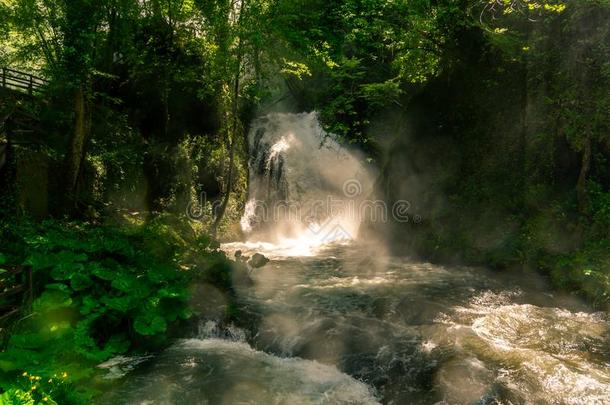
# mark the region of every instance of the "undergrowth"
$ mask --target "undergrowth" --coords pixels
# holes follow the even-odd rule
[[[226,288],[230,288],[230,267],[224,254],[218,250],[218,245],[206,236],[198,237],[188,230],[188,225],[176,226],[175,221],[162,217],[142,225],[124,226],[96,226],[85,223],[48,221],[41,224],[26,222],[4,224],[0,230],[2,243],[0,262],[31,266],[35,283],[35,298],[30,312],[25,314],[13,325],[6,348],[0,355],[0,387],[4,390],[0,403],[89,403],[97,393],[96,388],[102,380],[96,365],[116,355],[159,350],[164,347],[186,321],[194,315],[188,304],[190,283],[212,280]]]

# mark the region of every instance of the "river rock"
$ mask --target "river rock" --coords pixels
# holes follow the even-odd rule
[[[244,255],[243,255],[241,250],[237,250],[234,254],[235,261],[238,262],[246,263],[249,259],[249,257]]]
[[[265,266],[269,261],[270,260],[263,255],[259,253],[255,253],[252,257],[248,262],[249,265],[253,268],[259,268]]]

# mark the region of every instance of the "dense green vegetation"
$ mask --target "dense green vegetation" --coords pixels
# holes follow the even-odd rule
[[[411,101],[409,118],[412,128],[397,143],[410,158],[407,166],[389,163],[391,172],[404,171],[406,182],[393,181],[391,193],[412,199],[427,218],[423,226],[413,229],[412,247],[426,257],[506,268],[529,267],[547,272],[558,287],[583,293],[599,308],[607,309],[610,302],[610,230],[608,213],[609,179],[610,78],[608,52],[610,48],[609,7],[605,2],[573,2],[559,16],[525,24],[512,16],[499,18],[493,32],[469,28],[463,32],[461,62],[429,82],[425,90]]]
[[[53,397],[61,403],[86,402],[95,392],[95,365],[115,355],[136,352],[144,353],[164,347],[167,341],[194,313],[188,302],[191,285],[212,281],[230,294],[230,267],[224,255],[217,250],[219,246],[206,237],[198,237],[184,224],[166,217],[158,217],[144,224],[125,224],[121,226],[92,226],[85,223],[48,221],[41,224],[22,223],[5,226],[2,230],[5,254],[2,261],[31,265],[36,283],[36,298],[32,304],[32,313],[13,325],[7,348],[0,358],[0,366],[4,372],[0,385],[8,389],[24,372],[27,381],[38,388],[37,395]],[[59,388],[43,383],[55,378],[64,385],[84,383],[80,390],[61,390],[55,394],[48,392]]]
[[[226,0],[0,0],[0,65],[34,73],[49,81],[41,94],[33,98],[8,89],[0,89],[0,142],[9,144],[7,164],[0,168],[0,264],[24,264],[33,268],[36,294],[31,307],[10,329],[0,359],[2,403],[88,403],[99,385],[95,365],[117,354],[153,351],[163,347],[194,313],[189,301],[191,286],[205,281],[230,292],[231,267],[213,239],[240,237],[238,221],[247,195],[248,125],[255,115],[288,99],[300,110],[317,110],[325,127],[349,145],[362,151],[369,165],[380,173],[377,183],[379,196],[388,202],[407,198],[423,223],[394,224],[392,231],[400,253],[415,252],[425,258],[506,268],[530,267],[547,272],[558,287],[583,293],[600,309],[610,306],[610,9],[608,0],[555,1],[509,0],[244,0],[237,2]],[[204,220],[194,223],[183,218],[189,203],[198,203],[204,195]]]

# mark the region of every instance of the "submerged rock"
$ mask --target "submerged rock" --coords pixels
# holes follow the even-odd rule
[[[252,257],[248,262],[249,265],[253,268],[259,268],[265,266],[269,261],[269,259],[263,255],[259,253],[255,253]]]
[[[241,262],[246,263],[249,259],[249,257],[244,255],[243,255],[241,250],[237,250],[234,255],[236,263],[237,262]]]

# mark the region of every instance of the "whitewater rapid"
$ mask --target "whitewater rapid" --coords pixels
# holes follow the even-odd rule
[[[115,359],[106,365],[112,376],[123,376],[101,402],[116,404],[351,404],[610,404],[610,325],[605,313],[594,312],[577,297],[553,291],[542,276],[526,271],[494,272],[480,268],[434,265],[387,253],[383,243],[360,237],[361,218],[330,211],[298,216],[283,210],[279,216],[265,216],[261,209],[289,203],[309,214],[314,203],[331,197],[343,206],[362,201],[368,194],[372,178],[359,159],[322,130],[314,113],[304,114],[272,114],[255,121],[250,134],[250,197],[241,224],[248,241],[228,243],[221,247],[230,256],[241,250],[242,257],[262,253],[272,260],[266,266],[251,271],[251,282],[234,284],[240,314],[235,324],[220,324],[218,319],[201,319],[198,331],[157,356],[133,359]]]

